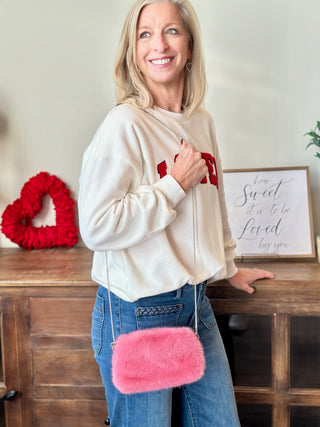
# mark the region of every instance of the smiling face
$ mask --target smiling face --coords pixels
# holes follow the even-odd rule
[[[137,25],[137,35],[136,52],[137,64],[146,81],[148,88],[155,97],[163,87],[177,89],[183,87],[184,81],[184,68],[187,60],[191,58],[191,44],[189,36],[177,7],[171,3],[163,2],[146,5],[142,10]]]

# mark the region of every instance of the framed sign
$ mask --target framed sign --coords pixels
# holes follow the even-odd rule
[[[311,205],[308,167],[288,168],[251,169],[241,170],[225,170],[223,174],[229,222],[233,237],[237,244],[236,252],[237,258],[270,257],[297,258],[303,257],[308,258],[315,257],[315,251]]]

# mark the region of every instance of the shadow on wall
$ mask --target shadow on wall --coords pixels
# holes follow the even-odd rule
[[[0,143],[2,138],[2,137],[7,135],[9,126],[8,123],[8,121],[4,114],[3,114],[1,110],[0,111]]]
[[[8,116],[4,113],[3,109],[0,109],[0,223],[1,221],[1,216],[5,207],[8,202],[8,188],[10,181],[8,177],[8,170],[10,170],[11,164],[10,156],[8,150],[8,141],[10,130]],[[6,246],[11,244],[0,231],[0,248],[2,245],[2,241],[4,241]]]
[[[0,111],[0,152],[2,152],[1,147],[3,145],[5,136],[7,136],[9,126],[7,117],[5,116],[1,110]],[[2,184],[0,184],[0,216],[2,213],[2,202],[4,199],[4,195],[3,193],[4,189]],[[1,231],[0,234],[1,235]]]

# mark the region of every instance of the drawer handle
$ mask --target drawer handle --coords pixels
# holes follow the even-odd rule
[[[8,391],[1,399],[3,401],[11,401],[18,397],[19,397],[19,393],[16,391],[14,390],[10,390],[12,391]]]

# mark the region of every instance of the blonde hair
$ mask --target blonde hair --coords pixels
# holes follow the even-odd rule
[[[153,105],[153,97],[148,89],[145,81],[137,66],[136,55],[137,25],[140,14],[143,8],[147,5],[155,3],[167,2],[175,5],[178,9],[190,38],[192,45],[192,66],[190,72],[185,69],[185,74],[184,89],[182,101],[182,107],[186,115],[190,114],[202,105],[206,90],[206,79],[205,68],[202,49],[200,28],[197,16],[192,6],[188,0],[137,0],[133,5],[125,20],[121,36],[114,68],[114,78],[116,85],[116,91],[117,103],[130,103],[142,109],[151,108]]]

